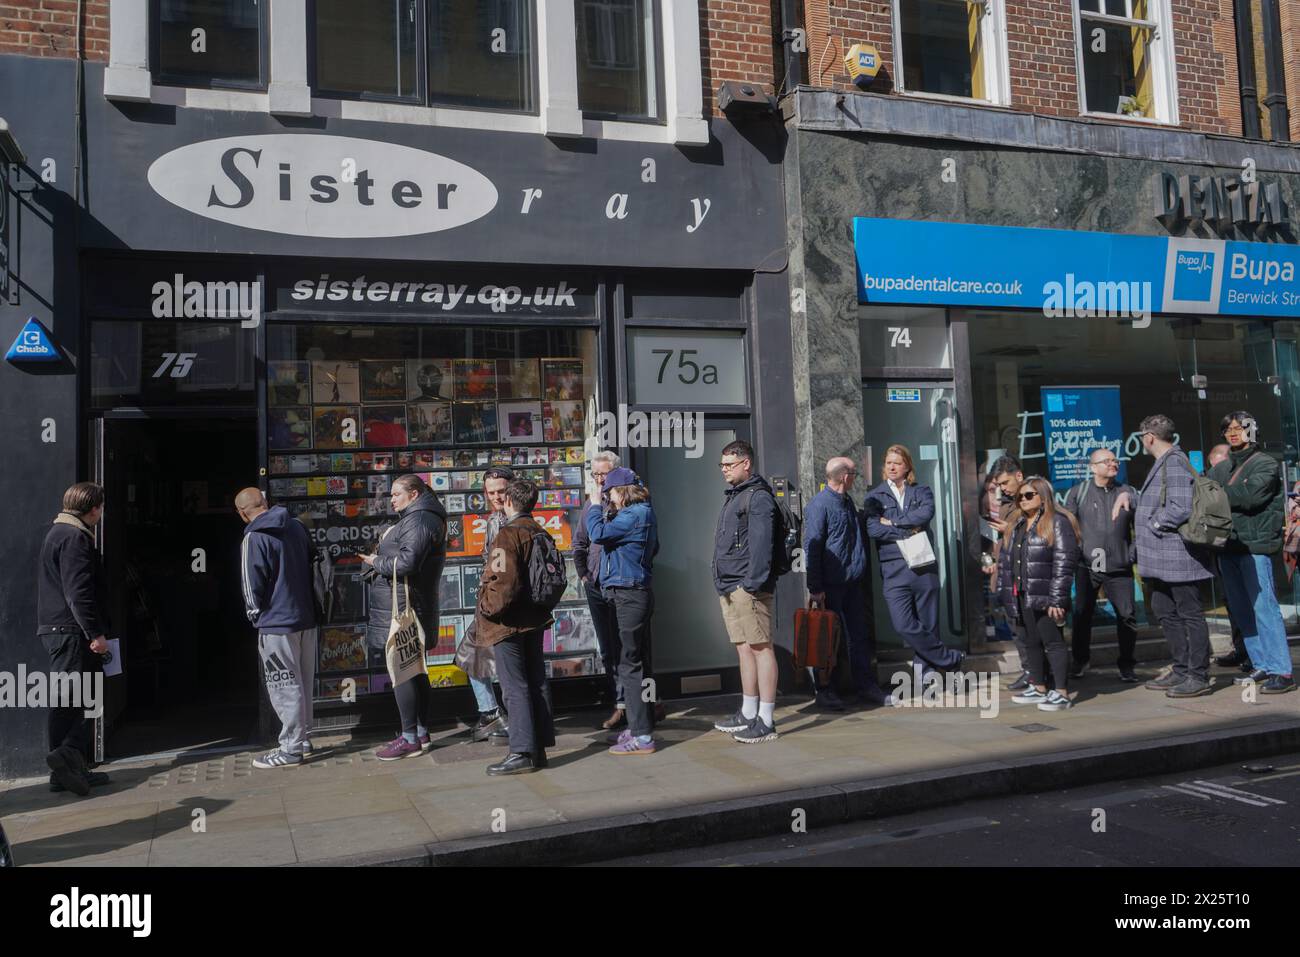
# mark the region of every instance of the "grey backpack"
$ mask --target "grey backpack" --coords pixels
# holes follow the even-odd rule
[[[1189,519],[1178,528],[1179,535],[1188,545],[1214,549],[1224,549],[1233,535],[1233,527],[1230,503],[1223,487],[1216,481],[1207,477],[1196,475],[1189,463],[1185,463],[1194,477],[1192,509]],[[1166,474],[1168,463],[1167,457],[1161,473],[1161,507],[1165,505],[1167,494]],[[1235,473],[1229,480],[1229,485],[1236,477]]]

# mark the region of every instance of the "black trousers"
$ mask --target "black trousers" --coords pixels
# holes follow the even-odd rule
[[[419,675],[396,687],[394,691],[397,702],[403,732],[415,733],[420,724],[425,724],[431,692],[427,672],[422,671]]]
[[[1117,666],[1122,669],[1135,667],[1136,631],[1134,589],[1134,580],[1131,575],[1117,574],[1101,574],[1081,564],[1076,573],[1076,605],[1073,619],[1072,652],[1074,663],[1079,666],[1090,660],[1091,631],[1099,592],[1104,591],[1116,614],[1119,651]]]
[[[498,674],[509,715],[509,745],[511,753],[535,754],[540,749],[555,746],[555,738],[550,688],[545,672],[543,653],[543,629],[507,637],[493,647]]]
[[[1038,610],[1027,607],[1022,597],[1018,602],[1020,619],[1016,630],[1021,636],[1028,658],[1028,671],[1035,684],[1065,689],[1069,670],[1069,653],[1061,626],[1051,619],[1046,610]],[[1053,681],[1049,681],[1048,666]]]
[[[76,674],[79,683],[83,674],[93,674],[102,670],[102,658],[92,652],[82,633],[41,634],[40,639],[49,657],[51,674],[69,673]],[[93,726],[85,716],[86,707],[56,707],[50,709],[47,721],[47,747],[51,752],[64,744],[80,752],[89,764],[93,759]]]
[[[588,583],[584,588],[604,667],[606,690],[611,699],[619,704],[623,703],[623,692],[618,677],[621,654],[617,621],[613,604],[605,598],[597,587]]]
[[[649,645],[650,625],[654,604],[653,592],[644,588],[612,588],[605,592],[615,611],[620,645],[619,682],[626,708],[629,731],[635,735],[651,735],[653,728],[653,703],[645,700],[642,685],[646,672],[644,654]]]
[[[1210,643],[1207,625],[1201,603],[1199,582],[1172,583],[1154,579],[1147,579],[1150,586],[1152,611],[1159,621],[1170,650],[1173,661],[1173,673],[1184,680],[1190,678],[1203,683],[1209,680]]]

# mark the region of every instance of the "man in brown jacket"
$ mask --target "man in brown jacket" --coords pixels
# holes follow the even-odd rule
[[[534,536],[549,534],[530,516],[538,497],[537,487],[529,481],[515,481],[506,488],[506,523],[498,532],[486,561],[479,589],[475,623],[477,644],[493,647],[497,671],[509,715],[509,755],[504,760],[487,768],[488,775],[528,773],[547,766],[545,748],[555,746],[552,709],[543,658],[543,632],[553,621],[551,611],[532,602],[529,579],[529,563],[534,545]]]

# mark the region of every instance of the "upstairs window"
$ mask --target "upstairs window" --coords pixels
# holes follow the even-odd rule
[[[1163,0],[1077,0],[1079,23],[1078,35],[1083,79],[1083,109],[1085,113],[1118,115],[1174,122],[1173,69],[1168,61],[1170,44],[1161,27]]]
[[[533,0],[398,0],[361,4],[351,0],[315,0],[315,88],[320,94],[403,102],[528,112],[536,112],[536,38]]]
[[[575,0],[579,108],[587,115],[614,119],[655,120],[660,117],[660,46],[654,0]]]
[[[956,97],[1005,104],[1003,70],[1005,30],[1001,28],[1001,0],[894,0],[896,47],[898,51],[897,87],[903,91]]]
[[[152,61],[156,83],[180,85],[247,88],[265,86],[266,37],[265,6],[264,0],[153,0]]]

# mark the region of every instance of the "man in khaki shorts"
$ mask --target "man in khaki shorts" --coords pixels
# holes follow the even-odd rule
[[[738,654],[743,696],[741,710],[714,725],[717,730],[733,734],[737,742],[756,743],[777,739],[774,716],[778,671],[771,636],[776,577],[772,563],[776,522],[776,503],[770,485],[754,471],[754,451],[747,442],[737,440],[724,447],[719,464],[728,487],[716,530],[713,572],[725,626]]]

